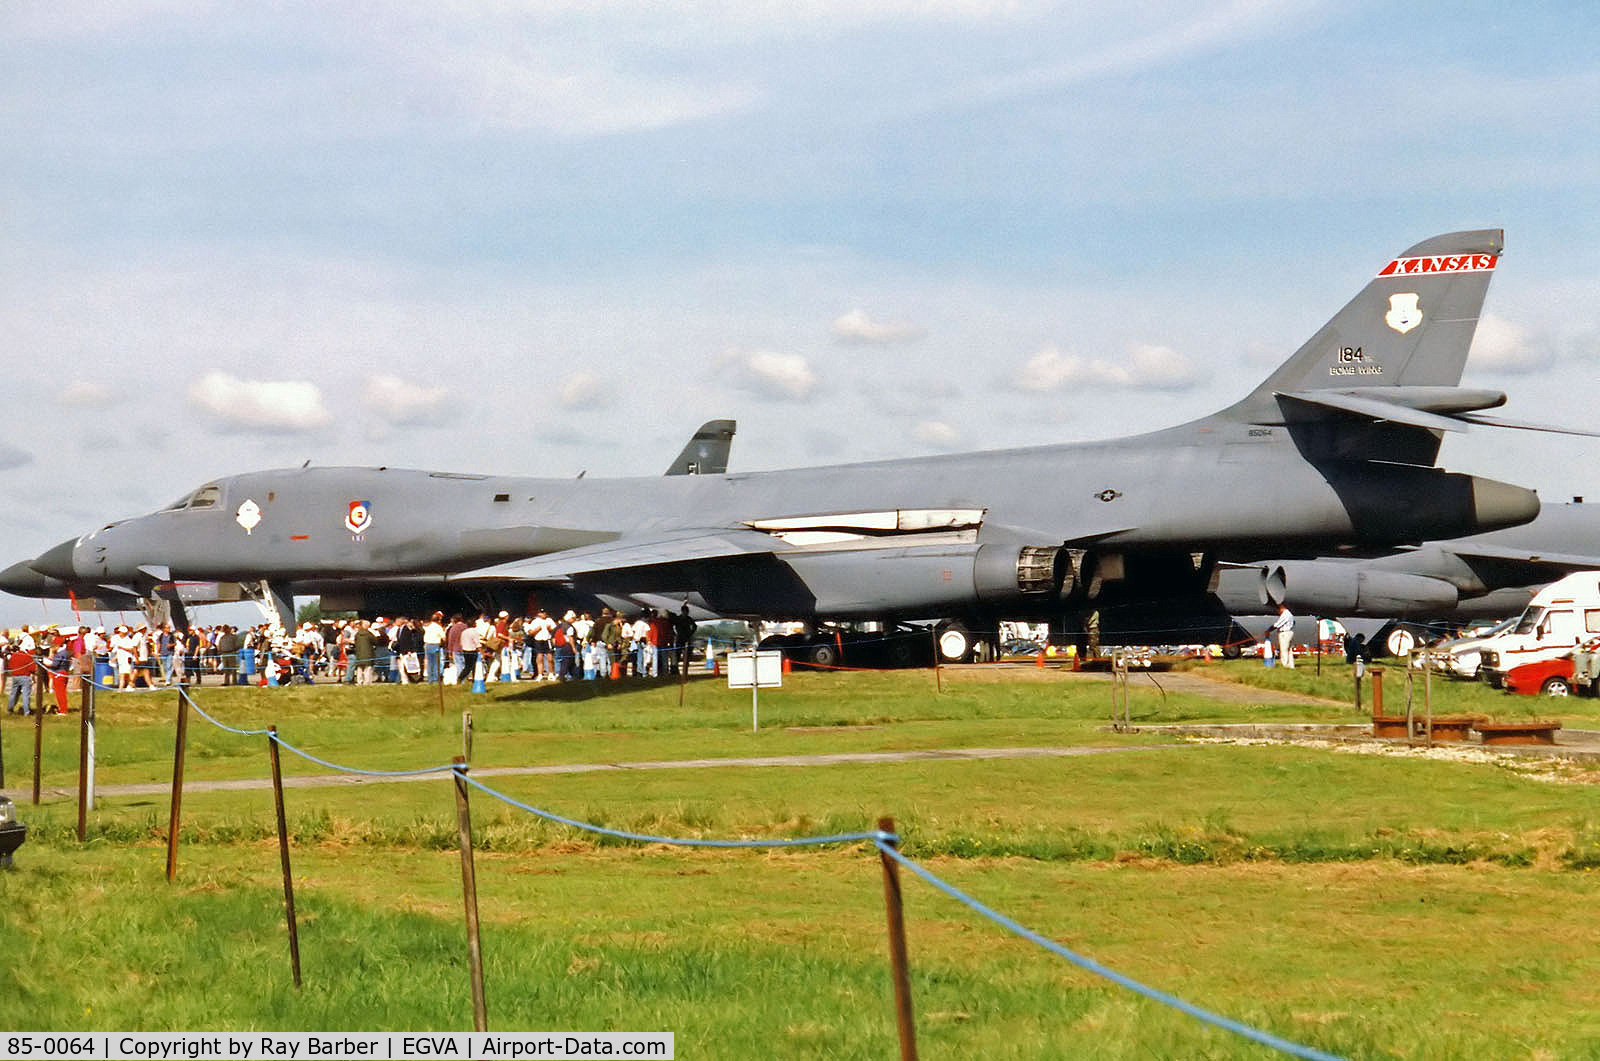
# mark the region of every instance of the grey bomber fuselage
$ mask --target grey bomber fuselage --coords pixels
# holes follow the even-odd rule
[[[1316,469],[1302,459],[1283,428],[1208,420],[1123,440],[790,470],[710,476],[558,479],[350,467],[314,467],[256,472],[215,480],[220,495],[207,508],[173,508],[107,525],[63,546],[33,566],[65,580],[131,583],[154,561],[175,579],[311,581],[362,576],[443,575],[633,535],[803,515],[885,510],[982,509],[987,540],[1076,544],[1131,551],[1183,547],[1241,561],[1269,549],[1308,554],[1355,539],[1377,546],[1452,536],[1524,522],[1538,511],[1526,490],[1429,468],[1341,461]],[[371,524],[359,534],[344,524],[351,501],[369,502]],[[237,517],[246,501],[258,507],[261,520],[247,531]]]
[[[382,468],[305,468],[257,472],[214,480],[167,510],[108,524],[0,574],[0,586],[18,592],[160,596],[186,580],[272,583],[275,594],[432,584],[462,592],[521,588],[695,604],[715,613],[805,619],[1078,614],[1095,629],[1122,601],[1138,607],[1155,595],[1202,596],[1218,561],[1314,556],[1341,546],[1376,553],[1401,545],[1474,534],[1527,522],[1540,510],[1532,491],[1434,467],[1442,433],[1479,421],[1506,396],[1458,386],[1471,339],[1503,243],[1500,231],[1488,230],[1434,236],[1391,260],[1345,307],[1261,384],[1230,408],[1181,426],[1115,440],[762,472],[611,479],[555,479]]]

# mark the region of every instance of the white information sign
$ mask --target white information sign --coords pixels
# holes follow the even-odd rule
[[[752,695],[752,731],[759,730],[758,689],[763,688],[777,688],[782,686],[782,651],[759,652],[753,648],[745,651],[732,651],[728,653],[728,685],[730,689],[750,688]]]
[[[782,651],[755,651],[745,650],[729,652],[727,656],[728,668],[728,685],[729,689],[764,688],[777,688],[782,686]]]

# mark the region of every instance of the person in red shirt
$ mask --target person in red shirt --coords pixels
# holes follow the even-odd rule
[[[49,675],[53,694],[56,701],[59,715],[68,715],[68,679],[73,660],[69,643],[66,637],[57,635],[53,643],[53,651],[46,668]]]
[[[32,653],[19,646],[10,652],[6,658],[5,673],[10,685],[6,713],[17,714],[16,705],[20,697],[22,707],[20,714],[31,715],[30,702],[33,690],[33,685],[36,662]]]

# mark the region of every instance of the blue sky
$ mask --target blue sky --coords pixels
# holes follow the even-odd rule
[[[743,0],[235,4],[197,0],[48,4],[14,0],[0,11],[0,330],[11,366],[0,452],[0,541],[19,559],[106,520],[153,508],[214,475],[308,460],[553,475],[656,473],[703,419],[739,419],[733,466],[748,469],[1103,437],[1179,423],[1234,401],[1298,346],[1395,252],[1443,230],[1504,226],[1508,243],[1465,382],[1508,392],[1506,415],[1591,426],[1600,386],[1600,13],[1592,4],[1119,3],[965,0]],[[1483,430],[1445,444],[1446,466],[1536,486],[1546,498],[1600,494],[1596,441]]]

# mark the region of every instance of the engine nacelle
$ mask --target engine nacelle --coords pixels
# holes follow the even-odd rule
[[[1441,579],[1398,572],[1374,570],[1364,565],[1312,560],[1283,562],[1262,569],[1261,602],[1268,606],[1287,605],[1292,612],[1331,617],[1409,618],[1434,616],[1453,610],[1459,601],[1456,587]]]
[[[820,616],[844,618],[870,618],[959,614],[979,604],[988,605],[1049,600],[1060,592],[1066,562],[1060,546],[1016,546],[991,543],[827,550],[789,553],[781,557],[811,597],[807,611]]]

